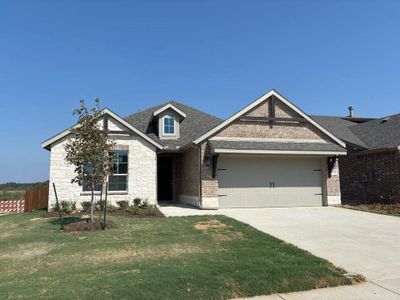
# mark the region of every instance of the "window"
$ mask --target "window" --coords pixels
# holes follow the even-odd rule
[[[108,186],[109,191],[127,191],[128,168],[128,152],[126,151],[116,151],[111,153],[114,157],[114,160],[113,173],[109,178],[109,188]]]
[[[110,154],[114,156],[114,163],[113,168],[112,175],[109,176],[109,182],[108,191],[127,191],[128,164],[128,151],[115,151]],[[83,192],[91,191],[91,187],[87,184],[85,178],[83,181]],[[101,185],[96,184],[94,190],[95,191],[101,191]],[[90,173],[90,166],[84,166],[85,173]]]
[[[87,182],[87,178],[85,176],[82,183],[83,190],[84,192],[91,191],[91,187],[89,186]],[[90,173],[91,170],[91,166],[89,165],[85,165],[84,168],[84,173]],[[101,185],[97,184],[95,184],[94,189],[94,191],[101,191]]]
[[[173,134],[175,133],[174,122],[175,121],[173,117],[165,116],[164,119],[164,134]]]

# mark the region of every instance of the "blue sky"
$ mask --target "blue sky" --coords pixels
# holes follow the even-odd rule
[[[233,1],[190,1],[186,0],[152,1],[10,1],[0,1],[0,109],[1,113],[0,182],[14,181],[23,182],[47,180],[49,170],[49,152],[39,147],[42,141],[73,124],[75,120],[70,111],[79,105],[79,99],[92,100],[98,96],[106,106],[123,116],[170,99],[175,99],[223,118],[227,117],[272,88],[276,89],[306,112],[312,114],[346,115],[348,105],[353,105],[360,116],[383,116],[400,112],[400,1]]]

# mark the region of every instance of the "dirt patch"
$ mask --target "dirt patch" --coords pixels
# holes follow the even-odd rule
[[[90,263],[115,262],[123,262],[135,260],[150,260],[154,259],[175,258],[187,254],[193,255],[191,254],[207,253],[211,251],[198,246],[183,244],[173,244],[160,247],[132,248],[122,249],[118,250],[96,251],[89,256],[85,256],[84,261],[89,261]]]
[[[103,224],[103,222],[99,221],[88,222],[84,221],[79,221],[81,222],[72,223],[64,227],[64,232],[67,233],[73,232],[90,231],[97,231],[102,230]],[[117,226],[114,222],[110,221],[106,221],[106,227],[107,229],[116,228]]]
[[[14,234],[10,232],[4,231],[6,232],[1,232],[0,234],[0,238],[8,238],[12,236],[14,236]]]
[[[49,253],[49,252],[54,249],[58,247],[55,245],[47,243],[24,243],[26,244],[22,244],[17,247],[10,249],[4,253],[0,253],[0,259],[12,259],[19,260],[30,259],[39,256],[45,255]]]
[[[201,221],[195,224],[195,228],[205,233],[210,235],[214,241],[219,242],[223,242],[235,240],[242,240],[246,238],[243,233],[239,231],[235,231],[232,227],[220,222],[219,220],[211,220],[209,221]]]
[[[210,229],[223,229],[227,227],[227,225],[222,223],[218,220],[212,220],[208,221],[203,221],[196,223],[195,228],[199,230],[206,231]]]
[[[224,281],[226,286],[227,286],[231,293],[230,297],[233,298],[240,298],[244,296],[245,294],[242,292],[241,292],[240,288],[236,282],[232,279],[225,279]]]
[[[212,234],[212,237],[214,241],[219,242],[224,242],[236,240],[244,240],[245,238],[244,234],[241,232],[227,231],[229,232],[224,233],[220,233]]]

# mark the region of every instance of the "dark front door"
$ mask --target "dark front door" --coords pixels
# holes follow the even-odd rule
[[[173,157],[158,157],[157,179],[158,183],[158,201],[172,201],[173,199]]]

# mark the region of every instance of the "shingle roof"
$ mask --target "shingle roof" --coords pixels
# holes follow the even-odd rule
[[[198,137],[217,125],[222,121],[221,119],[175,101],[171,101],[149,108],[145,110],[128,116],[123,118],[128,122],[135,127],[152,138],[154,140],[166,147],[172,150],[178,147],[180,148],[193,142]],[[180,136],[178,139],[174,140],[159,139],[156,124],[152,119],[154,111],[168,104],[169,102],[186,114],[186,116],[180,124]]]
[[[323,116],[310,116],[316,121],[328,130],[346,142],[363,147],[368,150],[389,149],[398,147],[400,144],[400,114],[396,114],[394,115],[377,119],[371,119],[361,123],[351,121],[347,118]]]
[[[391,116],[373,120],[357,125],[351,127],[351,131],[361,139],[367,146],[370,150],[394,148],[400,146],[400,114],[396,114]]]
[[[220,149],[251,150],[262,150],[293,151],[324,151],[341,152],[345,152],[345,149],[336,144],[332,143],[306,143],[284,142],[275,142],[243,141],[214,140],[210,140],[211,147],[214,149]]]
[[[367,145],[350,129],[359,123],[352,122],[343,118],[339,117],[329,116],[320,116],[312,115],[314,116],[309,116],[326,129],[331,132],[336,136],[346,142],[363,147],[363,148],[367,148]]]
[[[181,148],[191,143],[197,138],[223,122],[221,119],[175,101],[170,101],[128,116],[124,118],[129,123],[154,140],[170,150]],[[324,116],[314,115],[310,117],[319,124],[334,135],[347,143],[360,147],[361,149],[370,150],[393,148],[400,146],[400,113],[386,118],[376,119],[358,119],[352,120],[344,117]],[[153,112],[170,103],[184,112],[186,116],[180,125],[180,137],[177,139],[163,140],[159,139],[156,124],[153,119]],[[332,144],[298,143],[291,144],[285,143],[270,143],[246,142],[236,142],[235,147],[261,147],[261,150],[282,150],[286,149],[291,150],[320,151],[335,151],[344,150],[339,146]],[[213,144],[218,141],[212,141]]]

